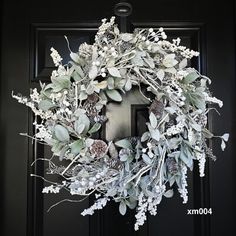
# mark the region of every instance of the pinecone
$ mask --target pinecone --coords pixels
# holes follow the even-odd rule
[[[168,171],[173,175],[177,174],[178,172],[178,165],[177,163],[173,157],[169,157],[166,159],[166,163]]]
[[[96,94],[91,94],[93,95],[89,95],[86,101],[84,102],[83,107],[86,111],[86,113],[89,117],[93,119],[97,116],[98,116],[99,111],[95,108],[97,107],[95,106],[98,100],[98,96],[97,98]]]
[[[90,150],[91,154],[92,154],[96,155],[94,156],[100,158],[104,156],[107,152],[108,147],[106,143],[104,141],[100,140],[94,140],[93,144],[91,145]]]
[[[176,125],[176,119],[175,121],[176,116],[174,115],[169,115],[169,121],[165,123],[165,129],[167,129],[175,125]]]
[[[123,53],[127,50],[131,49],[132,45],[130,42],[122,42],[121,46],[120,44],[120,49],[121,53]]]
[[[134,149],[140,140],[140,137],[136,136],[132,137],[128,137],[127,139],[131,144]]]
[[[123,165],[121,161],[117,158],[107,158],[109,159],[105,159],[107,160],[105,161],[109,168],[119,171],[123,169]]]
[[[149,108],[149,113],[151,113],[151,112],[155,115],[157,119],[160,119],[162,117],[164,109],[164,104],[160,101],[156,99],[152,102],[152,103]]]

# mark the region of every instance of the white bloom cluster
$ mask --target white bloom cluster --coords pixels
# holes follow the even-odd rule
[[[40,95],[37,90],[37,88],[34,88],[32,91],[31,95],[30,93],[30,98],[31,98],[33,102],[39,103],[41,100]]]
[[[51,56],[55,65],[56,66],[57,66],[61,65],[61,61],[63,60],[61,56],[60,55],[57,50],[55,50],[52,46],[50,50],[51,52],[50,56]]]
[[[188,199],[188,192],[187,188],[186,188],[188,184],[187,183],[186,178],[187,180],[187,168],[184,164],[181,169],[182,176],[181,177],[181,187],[178,188],[178,190],[180,194],[180,195],[183,199],[183,202],[184,204],[187,203]]]
[[[164,41],[160,41],[159,40],[158,45],[164,49],[168,49],[169,50],[172,52],[178,52],[184,57],[188,59],[190,59],[194,56],[199,56],[199,52],[194,51],[189,49],[184,46],[179,46],[180,40],[173,41],[175,42],[173,43],[172,43],[168,41],[162,40]]]
[[[182,132],[184,127],[184,125],[182,121],[180,122],[176,125],[171,126],[171,127],[166,130],[166,134],[169,136],[177,134]]]
[[[172,100],[180,107],[184,106],[185,104],[186,97],[183,95],[183,91],[181,87],[177,84],[175,79],[172,79],[170,85],[166,86],[166,90],[165,90],[168,94],[171,99]]]
[[[182,80],[183,78],[189,74],[188,70],[178,70],[177,73],[177,79]]]
[[[146,199],[145,200],[143,192],[141,192],[138,197],[138,206],[137,211],[138,211],[136,215],[135,214],[136,222],[134,226],[135,231],[139,230],[139,226],[142,226],[146,220],[147,219],[146,214],[147,209],[148,205],[148,203]]]
[[[96,201],[92,206],[87,209],[84,210],[84,211],[80,214],[84,216],[87,215],[93,215],[95,210],[99,210],[105,207],[107,203],[110,199],[106,197],[102,198],[101,198]]]
[[[24,97],[20,96],[14,95],[12,91],[12,97],[14,98],[20,103],[24,104],[30,108],[31,108],[31,109],[35,115],[35,116],[39,116],[43,119],[48,119],[52,117],[53,115],[52,111],[44,111],[40,109],[39,109],[35,106],[36,102],[31,101]]]
[[[114,25],[115,21],[115,17],[111,17],[109,22],[108,23],[106,18],[102,19],[102,24],[98,29],[97,35],[94,37],[97,38],[99,36],[103,35],[107,30],[108,29],[113,25]]]
[[[52,136],[51,132],[47,129],[46,128],[43,124],[35,124],[35,126],[38,131],[35,135],[36,138],[42,141],[49,139],[53,138],[52,137]]]
[[[58,186],[57,186],[49,185],[51,186],[44,187],[42,191],[42,193],[55,193],[53,194],[59,193],[60,189]]]
[[[197,150],[196,154],[196,158],[198,161],[199,171],[200,177],[204,177],[205,175],[205,170],[206,156],[204,152],[200,150],[202,149],[198,146],[196,146],[195,149]]]
[[[57,70],[53,70],[51,76],[51,78],[55,77],[64,76],[69,74],[69,68],[65,68],[63,65],[59,65]]]
[[[166,186],[164,185],[158,185],[155,187],[156,197],[154,198],[149,198],[148,201],[149,205],[148,203],[148,210],[150,214],[155,216],[157,213],[157,207],[160,203],[162,199],[162,197],[166,189]]]

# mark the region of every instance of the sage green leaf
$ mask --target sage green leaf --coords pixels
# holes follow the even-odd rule
[[[95,79],[97,77],[98,71],[97,66],[93,65],[92,66],[89,71],[89,78],[91,79]]]
[[[132,87],[131,79],[128,78],[125,85],[125,91],[130,91]]]
[[[121,76],[119,70],[115,67],[109,67],[111,68],[107,68],[110,75],[112,75],[114,77],[120,77],[121,79]]]
[[[143,133],[143,135],[141,137],[141,142],[143,142],[147,141],[150,137],[150,133],[148,132],[147,132]]]
[[[132,146],[129,140],[125,139],[122,139],[116,142],[115,143],[116,146],[124,148],[132,149]]]
[[[188,84],[194,82],[198,77],[199,79],[199,74],[196,73],[196,72],[192,72],[190,73],[186,76],[183,78],[182,82],[186,84]]]
[[[135,209],[135,208],[137,205],[137,200],[132,197],[128,198],[130,199],[126,199],[126,205],[131,209]]]
[[[157,125],[157,119],[155,115],[151,112],[149,116],[149,118],[151,126],[155,129]]]
[[[142,154],[142,158],[144,162],[148,165],[150,165],[152,163],[152,159],[146,154]]]
[[[183,69],[184,68],[187,66],[187,62],[188,62],[186,58],[184,58],[179,64],[179,69]]]
[[[70,138],[69,133],[67,129],[61,125],[55,125],[54,130],[55,136],[57,139],[58,140],[62,142],[68,142]]]
[[[70,81],[70,77],[68,76],[61,76],[59,77],[52,77],[51,79],[52,83],[52,87],[54,92],[58,92],[62,90],[63,89],[67,89],[69,88],[71,83]]]
[[[159,141],[160,139],[160,133],[158,129],[154,129],[151,125],[148,124],[148,128],[150,133],[151,138],[156,139],[154,140]]]
[[[114,78],[112,77],[108,77],[107,81],[108,89],[114,89]]]
[[[127,210],[127,206],[126,205],[122,200],[119,205],[119,211],[121,215],[125,215]]]
[[[143,66],[144,64],[144,62],[142,58],[139,54],[136,54],[134,58],[131,59],[131,63],[136,66]]]
[[[82,148],[84,148],[84,141],[81,139],[75,141],[70,145],[71,151],[71,153],[75,155],[79,154]]]
[[[74,81],[78,81],[82,80],[82,77],[79,75],[80,74],[75,71],[73,71],[72,75],[72,79],[73,77]]]
[[[81,113],[79,116],[78,120],[75,121],[74,126],[75,131],[79,134],[81,127],[80,125],[82,124],[84,125],[84,129],[82,133],[84,134],[88,132],[90,125],[90,121],[86,114]]]
[[[174,193],[173,189],[171,189],[167,190],[164,194],[164,195],[166,198],[170,198],[173,197]]]
[[[79,66],[75,66],[75,70],[79,75],[81,78],[84,78],[85,76],[83,71],[81,67]]]
[[[71,52],[70,55],[71,58],[74,62],[79,63],[80,62],[79,55],[77,53]]]
[[[122,97],[118,91],[116,90],[106,90],[106,93],[108,97],[115,101],[120,102],[122,101]]]
[[[61,161],[64,159],[65,155],[65,154],[69,148],[67,145],[63,147],[60,152],[59,159]]]
[[[163,69],[159,69],[156,74],[159,80],[160,79],[162,81],[165,75],[165,73]]]
[[[90,134],[97,132],[101,127],[101,124],[99,123],[95,123],[92,127],[88,132]]]
[[[84,131],[85,127],[85,124],[82,123],[80,124],[76,127],[76,131],[79,135],[80,134]]]
[[[186,165],[187,166],[190,168],[192,168],[193,164],[192,156],[188,149],[186,145],[182,145],[181,147],[180,156],[179,156],[180,158]]]
[[[40,109],[44,111],[46,111],[50,109],[51,108],[55,107],[55,103],[54,105],[51,101],[47,100],[44,100],[40,101],[38,106],[39,108]]]
[[[115,80],[115,87],[119,89],[123,89],[124,85],[125,87],[126,81],[125,79],[117,78]]]

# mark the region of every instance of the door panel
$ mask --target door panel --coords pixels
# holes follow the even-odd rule
[[[225,1],[222,11],[222,5],[216,2],[212,4],[205,1],[169,0],[153,1],[129,1],[133,7],[133,14],[126,18],[116,18],[122,29],[152,28],[164,27],[170,39],[177,37],[182,38],[182,44],[197,50],[201,53],[199,58],[192,61],[191,66],[195,67],[213,79],[212,89],[215,95],[223,100],[225,104],[223,108],[221,117],[209,117],[210,127],[216,133],[221,133],[227,130],[231,135],[228,147],[224,153],[213,143],[213,150],[219,158],[216,163],[208,162],[206,168],[206,177],[199,179],[197,165],[193,173],[189,173],[189,203],[184,206],[177,193],[172,199],[163,199],[158,209],[158,213],[156,217],[149,216],[147,222],[138,233],[133,231],[134,212],[130,211],[124,216],[119,215],[117,204],[111,203],[103,210],[90,217],[81,217],[80,212],[94,202],[93,196],[81,203],[69,202],[64,202],[47,212],[48,208],[59,201],[69,198],[74,199],[66,193],[58,195],[44,195],[40,192],[45,184],[40,178],[30,177],[30,174],[41,175],[48,179],[53,180],[52,176],[45,174],[48,165],[39,160],[31,167],[31,162],[43,157],[50,157],[50,150],[25,138],[18,135],[19,132],[34,133],[32,125],[33,118],[31,112],[10,98],[11,90],[27,94],[30,87],[39,86],[39,81],[48,82],[50,78],[50,73],[54,68],[49,55],[51,46],[57,49],[67,62],[69,53],[64,35],[68,37],[72,50],[76,51],[82,42],[91,43],[102,18],[111,16],[116,1],[72,1],[60,5],[57,1],[20,1],[12,0],[3,2],[1,49],[1,128],[2,163],[1,167],[3,196],[2,207],[4,220],[1,235],[8,236],[16,235],[23,236],[75,235],[90,236],[145,236],[167,236],[171,235],[182,236],[209,236],[234,235],[234,226],[233,217],[235,213],[235,205],[233,198],[235,191],[235,175],[233,155],[235,149],[233,132],[235,128],[234,122],[235,114],[235,67],[234,9],[233,1]],[[148,103],[140,94],[138,89],[124,96],[123,104],[110,103],[107,107],[105,112],[109,119],[101,134],[105,138],[109,140],[138,135],[143,132],[148,115],[147,111]],[[187,209],[212,207],[213,215],[187,215]]]

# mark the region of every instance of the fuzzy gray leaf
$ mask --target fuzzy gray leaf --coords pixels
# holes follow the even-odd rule
[[[127,206],[126,205],[122,200],[119,205],[119,211],[121,215],[125,215],[127,210]]]
[[[108,97],[115,101],[120,102],[122,101],[122,97],[118,91],[116,90],[106,90],[106,93]]]
[[[115,67],[110,67],[112,68],[107,68],[110,75],[114,76],[112,77],[117,77],[121,78],[121,76],[119,70]]]
[[[62,142],[68,142],[70,138],[69,135],[69,133],[66,128],[61,125],[55,125],[54,130],[55,135],[58,140]]]
[[[97,66],[94,65],[90,68],[89,73],[89,78],[91,79],[95,79],[97,77],[98,71]]]

